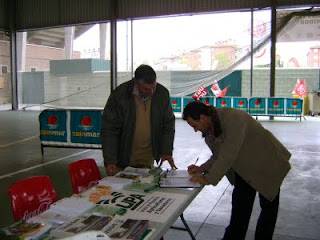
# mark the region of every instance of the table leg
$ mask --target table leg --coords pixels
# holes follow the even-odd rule
[[[189,235],[190,235],[192,240],[196,240],[196,239],[188,225],[184,218],[183,214],[183,212],[180,216],[181,219],[185,227],[186,228],[179,227],[171,226],[172,229],[182,230],[184,231],[188,231]]]

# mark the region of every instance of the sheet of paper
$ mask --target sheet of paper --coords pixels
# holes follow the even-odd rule
[[[192,178],[190,177],[194,176],[203,175],[201,174],[190,174],[189,175],[188,170],[168,170],[166,174],[166,178]]]
[[[162,178],[159,183],[161,188],[198,188],[203,186],[199,183],[192,182],[188,179],[190,178]]]
[[[52,224],[54,228],[62,224],[67,221],[71,220],[72,217],[74,217],[74,215],[70,215],[66,213],[62,213],[62,212],[51,209],[49,209],[36,216],[32,217],[27,220],[27,222],[36,222],[41,223]]]
[[[109,186],[114,190],[124,189],[122,188],[132,183],[133,181],[132,179],[124,178],[122,178],[113,176],[111,177],[107,177],[99,181],[98,185],[103,186]]]
[[[50,204],[50,209],[71,215],[75,215],[75,216],[83,213],[93,207],[94,205],[93,203],[81,198],[75,197],[71,197],[69,198],[64,198],[58,201],[51,205]]]

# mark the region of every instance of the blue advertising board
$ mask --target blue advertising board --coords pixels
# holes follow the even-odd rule
[[[182,112],[182,101],[180,97],[171,97],[170,100],[171,105],[174,112]]]
[[[201,102],[209,106],[213,106],[214,104],[214,98],[212,97],[203,97],[201,100]]]
[[[40,140],[43,141],[50,141],[67,142],[67,112],[64,110],[54,111],[56,110],[46,110],[42,111],[39,117],[40,127]]]
[[[302,114],[303,106],[303,101],[302,99],[292,98],[287,98],[286,101],[286,114],[291,115],[300,115]]]
[[[183,100],[183,107],[184,109],[186,105],[190,102],[195,101],[192,97],[184,97]]]
[[[249,113],[252,115],[258,114],[258,115],[262,114],[266,114],[266,99],[264,98],[260,98],[254,97],[249,100]]]
[[[284,98],[268,98],[268,104],[267,111],[269,115],[283,115],[284,113]]]
[[[102,110],[86,110],[88,111],[83,110],[79,111],[75,110],[71,110],[70,113],[70,124],[71,142],[73,143],[96,144],[101,144],[100,133]]]
[[[239,109],[247,112],[248,110],[248,102],[247,98],[233,98],[233,108]]]
[[[224,97],[222,98],[216,98],[216,107],[231,107],[231,98]]]

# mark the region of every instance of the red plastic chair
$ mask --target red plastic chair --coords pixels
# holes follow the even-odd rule
[[[101,177],[100,173],[95,160],[93,159],[84,159],[76,161],[70,164],[69,164],[68,168],[71,179],[72,189],[73,187],[73,193],[77,194],[97,184]]]
[[[57,202],[57,197],[56,192],[49,177],[47,176],[35,176],[24,179],[12,184],[8,190],[12,208],[14,219],[16,221],[22,219],[26,220],[31,217],[35,216],[48,209],[52,203]]]

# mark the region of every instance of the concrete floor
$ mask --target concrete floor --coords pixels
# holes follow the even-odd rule
[[[276,118],[272,122],[266,117],[260,117],[259,121],[276,136],[292,153],[291,163],[292,168],[282,186],[280,198],[280,209],[274,237],[275,240],[305,240],[309,239],[320,240],[320,120],[319,116],[311,117],[307,116],[305,120],[300,121],[293,118]],[[60,198],[71,195],[72,191],[67,168],[68,164],[75,160],[86,158],[95,158],[99,166],[102,176],[105,176],[101,154],[101,150],[93,150],[54,148],[44,148],[44,156],[41,156],[39,136],[39,126],[38,119],[39,111],[0,111],[0,217],[0,227],[7,226],[13,222],[7,189],[14,182],[29,176],[38,175],[49,175]],[[232,187],[224,177],[217,187],[206,186],[198,196],[184,212],[184,216],[198,240],[217,239],[222,237],[230,217]],[[174,155],[176,164],[180,169],[184,169],[199,157],[199,163],[204,162],[210,155],[210,151],[204,142],[199,133],[195,133],[183,120],[176,119],[176,133]],[[170,229],[164,236],[165,240],[191,239],[187,232]],[[259,205],[256,201],[250,223],[246,239],[253,239],[256,220],[259,213]],[[177,220],[174,226],[182,226],[181,220]]]

